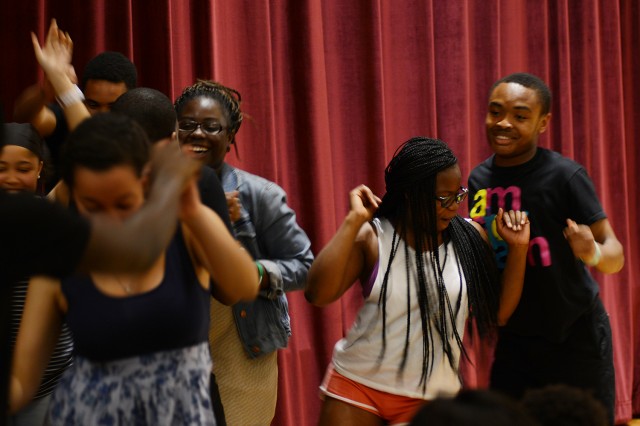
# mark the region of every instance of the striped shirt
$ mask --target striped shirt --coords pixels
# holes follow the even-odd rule
[[[42,378],[39,389],[33,399],[40,398],[49,394],[53,391],[63,373],[72,363],[73,340],[70,331],[65,322],[63,324],[59,338]],[[12,316],[11,320],[12,334],[11,346],[15,347],[27,293],[28,281],[21,281],[13,285],[12,304]]]

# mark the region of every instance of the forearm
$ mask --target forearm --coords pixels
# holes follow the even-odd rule
[[[31,123],[38,132],[41,137],[46,137],[52,134],[56,126],[56,118],[54,114],[46,105],[48,101],[40,85],[36,84],[26,89],[20,96],[16,102],[14,108],[14,121],[22,123]]]
[[[90,115],[84,103],[79,100],[79,101],[62,107],[68,124],[69,131],[73,131],[81,122],[90,117]],[[56,73],[52,75],[47,75],[52,85],[57,96],[73,91],[75,86],[68,76],[63,73]]]
[[[22,123],[31,123],[40,135],[42,137],[46,137],[52,134],[56,127],[56,118],[54,113],[47,107],[47,103],[51,101],[46,96],[44,91],[40,85],[36,84],[26,89],[19,97],[14,106],[14,121]]]
[[[522,293],[526,266],[528,245],[509,246],[508,255],[501,279],[501,289],[500,304],[497,317],[499,325],[505,325],[515,310],[520,300]]]
[[[264,297],[277,297],[283,293],[304,289],[307,281],[308,271],[314,260],[310,247],[306,247],[306,249],[298,253],[278,253],[276,257],[265,258],[267,257],[255,259],[264,267],[265,271],[263,281],[261,284],[261,292]]]
[[[190,236],[198,246],[198,257],[207,268],[216,286],[215,293],[222,303],[233,304],[241,300],[251,300],[257,296],[259,280],[257,267],[249,253],[233,238],[220,218],[211,210],[204,205],[200,204],[194,213],[182,221],[189,231]]]
[[[57,296],[60,287],[58,281],[47,277],[35,276],[30,281],[22,314],[20,327],[13,353],[10,389],[10,412],[16,412],[28,404],[36,393],[59,337],[62,324],[62,315],[58,308]]]
[[[93,219],[90,239],[87,249],[79,267],[83,270],[94,270],[98,272],[125,272],[142,271],[150,267],[160,254],[167,246],[174,233],[177,222],[178,200],[178,195],[181,190],[181,182],[177,179],[163,179],[164,183],[157,184],[141,210],[122,224],[112,222],[103,218]]]
[[[595,241],[597,247],[596,251],[599,250],[600,254],[598,261],[594,266],[600,272],[609,274],[619,272],[624,265],[624,252],[621,244],[618,240],[606,239],[603,245]]]
[[[305,297],[311,303],[317,306],[323,306],[337,300],[355,281],[364,263],[363,259],[354,252],[355,241],[360,229],[365,222],[354,213],[350,212],[336,233],[315,259],[308,273]]]
[[[31,122],[44,107],[45,107],[46,103],[45,95],[39,84],[36,84],[29,87],[22,92],[16,101],[14,107],[14,119],[18,122]]]
[[[18,378],[12,375],[10,381],[9,413],[13,414],[20,410],[26,403],[27,401],[24,395],[23,388],[22,384]]]

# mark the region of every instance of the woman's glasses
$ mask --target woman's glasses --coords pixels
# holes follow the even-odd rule
[[[435,199],[440,202],[441,208],[447,208],[451,206],[454,202],[460,204],[467,197],[468,193],[468,188],[461,186],[457,194],[445,197],[440,196],[436,196]]]
[[[219,123],[213,122],[204,122],[202,123],[191,120],[178,121],[178,127],[179,131],[186,133],[191,133],[195,131],[200,126],[201,131],[209,135],[216,135],[222,132],[224,129]]]

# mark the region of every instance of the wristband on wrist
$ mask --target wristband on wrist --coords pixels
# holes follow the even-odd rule
[[[581,259],[584,264],[594,267],[595,266],[600,262],[602,255],[600,247],[598,243],[594,240],[595,252],[595,253],[589,262],[585,261]]]
[[[262,281],[264,274],[264,268],[260,263],[256,261],[255,263],[257,267],[259,276],[258,284],[260,285]]]
[[[74,84],[71,89],[57,96],[56,95],[56,100],[62,108],[67,108],[70,106],[80,102],[83,102],[85,98],[82,92],[77,85]]]

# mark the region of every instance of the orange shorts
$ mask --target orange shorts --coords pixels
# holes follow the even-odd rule
[[[414,416],[426,402],[426,400],[397,395],[377,390],[354,381],[342,375],[335,371],[332,364],[330,364],[320,387],[322,394],[354,406],[372,413],[385,420],[390,425],[395,425],[408,424]]]

